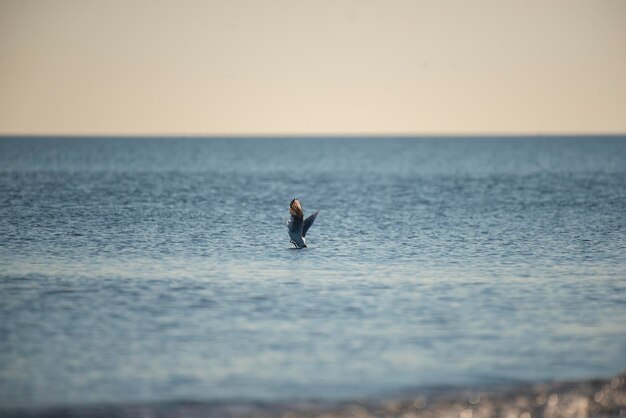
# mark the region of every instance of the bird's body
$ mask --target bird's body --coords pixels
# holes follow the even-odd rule
[[[290,210],[291,218],[288,220],[287,225],[291,243],[297,248],[305,248],[307,247],[305,238],[308,230],[313,223],[319,211],[317,211],[312,215],[305,219],[304,218],[302,207],[298,199],[293,199],[290,204]]]

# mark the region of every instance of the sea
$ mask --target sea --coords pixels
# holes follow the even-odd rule
[[[4,137],[0,138],[0,404],[4,407],[42,407],[172,401],[227,402],[268,402],[357,399],[438,388],[486,387],[613,376],[626,369],[626,136],[499,137],[184,137]],[[320,211],[307,236],[308,249],[294,249],[286,229],[289,202],[299,197],[306,215]]]

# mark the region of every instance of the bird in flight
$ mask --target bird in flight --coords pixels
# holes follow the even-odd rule
[[[307,232],[315,220],[319,212],[319,210],[312,214],[308,218],[304,219],[303,209],[298,199],[296,198],[291,201],[289,211],[291,216],[287,223],[288,230],[290,238],[290,242],[297,248],[305,248],[307,247],[305,239]]]

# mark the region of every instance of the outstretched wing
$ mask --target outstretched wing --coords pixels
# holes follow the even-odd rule
[[[302,236],[303,237],[305,237],[307,232],[315,220],[319,212],[319,210],[313,214],[306,218],[303,223]]]

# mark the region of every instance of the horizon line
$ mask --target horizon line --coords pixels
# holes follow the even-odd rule
[[[38,133],[0,133],[0,139],[13,138],[65,138],[69,139],[114,138],[143,139],[156,138],[201,139],[266,139],[275,138],[279,139],[318,138],[355,138],[378,138],[382,139],[397,138],[433,139],[441,138],[557,138],[570,137],[574,138],[587,137],[626,137],[626,132],[579,132],[531,133],[209,133],[205,134],[199,133],[79,133],[56,133],[52,134]]]

